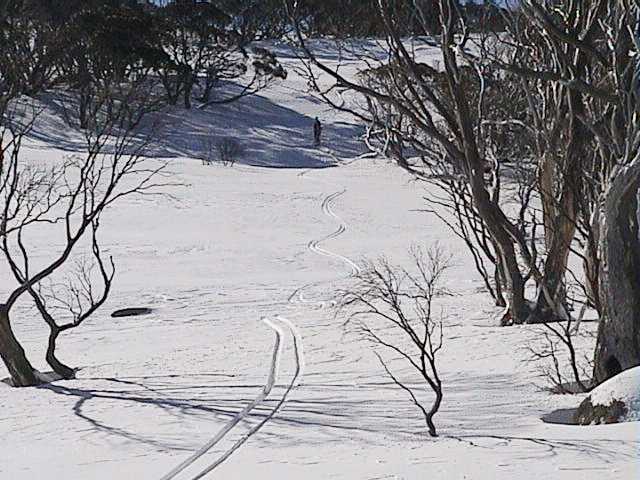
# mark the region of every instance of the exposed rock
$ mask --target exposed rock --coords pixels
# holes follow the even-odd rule
[[[603,424],[634,421],[640,420],[640,366],[624,371],[604,382],[591,391],[590,395],[579,406],[574,416],[575,423],[582,425]]]
[[[628,410],[624,402],[617,400],[613,400],[609,405],[593,404],[589,396],[581,403],[576,412],[574,418],[575,423],[581,425],[585,425],[618,423],[624,419]]]

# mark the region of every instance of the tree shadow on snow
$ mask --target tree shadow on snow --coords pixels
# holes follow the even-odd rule
[[[141,139],[148,135],[151,141],[146,150],[146,156],[161,158],[189,158],[202,159],[210,155],[209,146],[225,138],[233,138],[243,147],[244,153],[236,162],[240,164],[276,168],[323,168],[335,166],[337,159],[351,159],[363,153],[364,149],[359,137],[364,130],[356,125],[339,122],[323,124],[322,148],[313,146],[313,126],[314,118],[278,104],[263,95],[254,95],[229,104],[212,105],[204,109],[194,108],[187,110],[181,107],[167,107],[146,117],[141,128]],[[45,107],[29,134],[29,138],[38,142],[34,148],[55,148],[72,153],[86,152],[86,140],[83,132],[70,126],[64,116],[74,109],[73,100],[64,94],[50,94],[40,100]],[[238,86],[226,85],[226,92],[231,95]]]
[[[385,442],[390,438],[409,441],[428,441],[424,423],[418,412],[392,382],[371,382],[356,385],[319,383],[301,385],[306,393],[305,398],[296,398],[295,392],[285,406],[259,434],[261,444],[298,445],[302,441],[308,445],[357,439],[366,444]],[[107,383],[103,388],[88,389],[56,384],[40,386],[57,394],[75,398],[73,413],[91,426],[93,430],[165,450],[192,450],[199,445],[193,437],[168,441],[110,424],[101,417],[103,412],[115,412],[136,407],[149,407],[159,410],[150,417],[160,422],[163,415],[172,417],[175,423],[209,421],[215,420],[220,426],[235,417],[264,386],[260,384],[243,384],[224,382],[212,385],[204,378],[196,384],[195,379],[178,376],[159,376],[122,379],[109,378],[89,380]],[[471,448],[513,449],[524,458],[547,458],[568,452],[584,453],[608,464],[624,458],[634,458],[640,443],[611,439],[572,439],[563,432],[561,438],[544,438],[511,434],[517,426],[515,415],[500,416],[499,411],[510,413],[515,407],[497,403],[491,398],[483,399],[479,394],[477,402],[458,406],[464,410],[459,412],[455,405],[443,409],[436,418],[443,439],[463,442]],[[284,391],[285,386],[276,386],[270,398],[254,409],[246,421],[253,425],[268,416]],[[494,387],[490,375],[476,380]],[[458,404],[455,391],[449,390],[450,404]],[[491,429],[490,416],[499,426]],[[505,382],[507,378],[496,378],[494,382]],[[527,413],[520,411],[520,422]],[[212,427],[211,436],[216,432],[217,427]]]
[[[145,444],[164,450],[190,450],[197,447],[192,438],[186,438],[182,441],[167,441],[137,432],[133,427],[123,428],[104,418],[104,412],[111,415],[124,409],[151,407],[158,410],[152,417],[160,422],[160,415],[167,415],[182,423],[192,416],[198,421],[205,419],[219,422],[220,426],[235,417],[264,387],[260,384],[183,384],[151,377],[127,380],[111,378],[94,379],[107,385],[102,388],[77,388],[64,384],[51,384],[38,387],[59,395],[75,398],[72,410],[75,416],[88,423],[93,431],[123,438],[128,441]],[[424,429],[419,422],[411,426],[407,420],[398,426],[398,411],[403,415],[408,403],[403,399],[380,402],[376,393],[380,388],[393,388],[392,384],[372,384],[369,389],[372,394],[363,399],[347,400],[353,385],[323,385],[320,389],[334,388],[344,393],[333,395],[323,395],[314,400],[289,399],[283,410],[278,413],[260,433],[262,442],[298,444],[300,435],[305,435],[305,443],[334,441],[341,442],[348,438],[360,437],[365,442],[370,440],[370,434],[377,433],[406,439],[424,435]],[[276,386],[270,398],[254,409],[246,420],[251,423],[256,423],[268,416],[285,390],[285,386]],[[306,436],[310,429],[321,436]],[[213,436],[217,427],[213,427],[211,432]],[[363,385],[358,390],[368,388]]]

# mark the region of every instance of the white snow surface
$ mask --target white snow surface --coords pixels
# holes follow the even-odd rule
[[[360,159],[359,129],[350,117],[333,111],[306,92],[306,84],[292,69],[286,82],[235,104],[188,112],[178,109],[166,113],[163,135],[157,140],[156,156],[171,157],[172,178],[185,186],[166,188],[172,196],[126,198],[104,216],[102,238],[105,250],[115,257],[117,272],[115,287],[106,305],[83,325],[60,338],[59,357],[80,370],[76,380],[55,382],[38,388],[14,389],[0,382],[0,478],[10,480],[55,479],[75,480],[160,479],[234,422],[230,432],[177,479],[188,479],[220,458],[278,407],[276,415],[206,478],[279,480],[440,479],[639,479],[640,423],[580,427],[542,423],[540,416],[553,410],[572,407],[584,397],[552,395],[543,388],[525,347],[539,340],[534,326],[496,327],[499,309],[493,308],[462,242],[433,216],[420,212],[426,187],[383,159]],[[440,438],[429,438],[419,411],[382,371],[369,343],[347,328],[332,307],[338,289],[347,287],[359,261],[384,255],[397,264],[409,262],[411,245],[427,246],[437,240],[453,254],[455,264],[446,277],[446,287],[458,294],[438,302],[444,313],[445,345],[438,362],[444,385],[444,403],[435,418]],[[24,151],[35,162],[55,162],[76,151],[80,141],[52,115]],[[245,163],[231,168],[203,166],[197,158],[201,139],[211,131],[247,142]],[[27,301],[13,310],[13,325],[36,367],[45,372],[44,351],[47,330]],[[37,260],[43,261],[64,243],[59,232],[50,229],[28,239]],[[278,405],[297,372],[294,340],[299,333],[305,372],[282,406]],[[143,305],[155,309],[149,316],[109,318],[114,309]],[[317,115],[324,124],[324,148],[312,149],[312,121]],[[397,375],[418,386],[419,378],[399,362],[390,361]],[[0,268],[0,299],[14,286],[4,264]],[[281,328],[282,345],[274,357],[274,332],[262,318]],[[274,382],[265,399],[260,396],[270,384],[273,358],[277,360]],[[587,355],[593,345],[582,345]]]
[[[608,406],[615,400],[623,402],[627,409],[627,413],[619,421],[636,421],[640,420],[640,367],[635,367],[624,371],[606,381],[591,391],[589,396],[591,400],[592,405],[599,405]]]

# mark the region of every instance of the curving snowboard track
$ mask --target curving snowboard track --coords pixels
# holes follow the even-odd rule
[[[346,189],[344,189],[327,196],[322,203],[322,210],[325,215],[339,222],[339,227],[332,233],[320,239],[309,242],[308,246],[309,250],[315,253],[340,260],[349,266],[351,270],[351,276],[360,273],[361,269],[355,262],[344,256],[322,248],[320,245],[329,240],[336,238],[344,233],[347,227],[343,220],[332,211],[332,204],[336,199],[346,193]]]
[[[337,238],[346,232],[347,225],[332,209],[335,200],[347,192],[345,188],[343,190],[335,192],[325,197],[321,205],[322,212],[328,217],[338,222],[339,226],[335,231],[319,239],[310,241],[307,246],[308,250],[316,254],[339,260],[347,265],[350,269],[349,277],[361,273],[361,268],[352,260],[344,256],[321,247],[324,242]],[[303,291],[308,288],[324,283],[324,280],[319,282],[313,282],[302,286],[297,289],[289,296],[288,301],[293,304],[296,300],[300,303],[317,303],[315,302],[307,302],[303,297]],[[322,308],[325,302],[319,302]]]
[[[290,392],[298,385],[304,369],[304,358],[301,335],[296,326],[291,321],[277,314],[273,319],[262,318],[263,322],[275,332],[275,341],[269,370],[265,384],[262,390],[256,398],[237,414],[210,440],[188,458],[164,476],[160,480],[172,480],[192,465],[226,437],[233,428],[248,417],[252,410],[263,403],[271,393],[276,383],[283,350],[283,340],[285,336],[284,326],[289,332],[293,341],[295,371],[283,394],[268,414],[257,424],[237,440],[225,451],[198,473],[188,477],[192,480],[197,480],[206,476],[226,460],[278,413],[285,403]]]
[[[283,349],[283,342],[286,335],[285,328],[291,336],[293,345],[295,367],[295,371],[284,392],[269,413],[259,422],[238,439],[226,450],[198,472],[186,478],[193,480],[200,480],[213,471],[226,460],[278,413],[284,405],[291,391],[299,384],[304,368],[304,358],[301,335],[294,323],[279,315],[272,318],[262,318],[263,322],[275,332],[275,341],[269,370],[265,384],[261,392],[223,427],[212,438],[193,454],[164,476],[160,480],[173,480],[199,460],[215,446],[225,439],[230,432],[240,423],[249,417],[252,411],[258,406],[264,403],[272,392],[277,380]],[[350,268],[349,276],[356,275],[361,272],[360,267],[351,259],[322,247],[323,243],[340,236],[346,232],[347,225],[333,210],[333,204],[338,198],[346,193],[346,188],[326,196],[322,201],[321,208],[324,214],[338,223],[337,229],[331,233],[319,239],[310,241],[307,246],[308,250],[316,254],[341,261]],[[325,282],[314,282],[298,288],[289,298],[289,302],[293,302],[296,297],[302,302],[306,303],[302,296],[303,289]]]

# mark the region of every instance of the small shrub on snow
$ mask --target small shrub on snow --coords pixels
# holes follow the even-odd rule
[[[593,340],[593,332],[578,329],[584,313],[583,309],[578,320],[571,318],[556,322],[543,323],[537,330],[539,338],[525,347],[529,354],[528,362],[536,364],[543,379],[547,382],[552,392],[561,394],[580,393],[587,392],[592,385],[591,376],[593,369],[592,359],[580,354],[580,348]]]
[[[244,155],[244,149],[242,145],[238,140],[228,137],[224,137],[219,139],[215,139],[211,136],[208,136],[202,143],[202,153],[201,157],[203,165],[211,165],[216,161],[226,166],[232,166]]]
[[[238,159],[244,154],[244,147],[236,140],[229,137],[224,137],[217,142],[216,147],[218,159],[224,166],[233,166]]]

